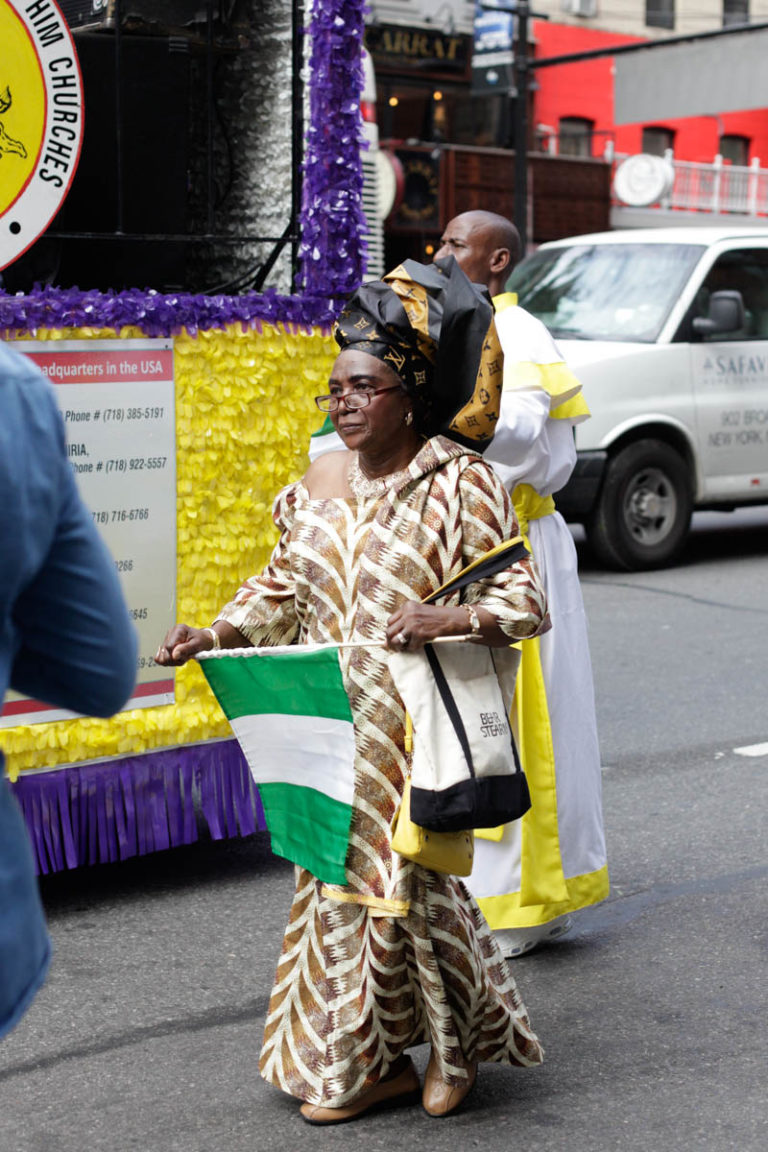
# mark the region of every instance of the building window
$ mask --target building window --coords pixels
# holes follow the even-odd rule
[[[750,22],[749,4],[749,0],[723,0],[722,21],[722,26],[727,27],[733,25],[745,24]]]
[[[642,134],[642,152],[646,154],[663,157],[667,151],[674,149],[674,132],[666,128],[657,126],[643,127]]]
[[[675,28],[675,0],[645,0],[645,24],[648,26],[671,30]]]
[[[559,155],[587,157],[592,157],[592,141],[594,129],[594,121],[585,118],[575,117],[562,117],[559,121]]]
[[[719,141],[719,152],[723,159],[733,165],[740,166],[747,166],[749,162],[750,139],[746,137],[737,135],[722,135]]]

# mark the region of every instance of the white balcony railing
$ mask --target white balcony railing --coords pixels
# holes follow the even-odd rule
[[[761,168],[759,159],[755,158],[747,167],[727,164],[719,154],[711,164],[680,161],[669,151],[665,157],[674,170],[674,180],[669,192],[647,210],[696,212],[704,214],[729,214],[753,217],[768,217],[768,169]],[[627,157],[617,154],[610,158],[610,152],[606,159],[613,159],[614,169]],[[621,208],[622,203],[612,192],[612,204]]]

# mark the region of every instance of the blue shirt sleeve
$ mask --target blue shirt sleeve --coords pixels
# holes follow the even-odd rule
[[[16,690],[58,706],[86,714],[105,717],[117,712],[131,695],[135,683],[137,641],[112,560],[78,494],[69,463],[65,458],[60,477],[61,499],[57,524],[44,564],[18,598],[13,613],[13,623],[21,642],[11,669],[11,684]]]
[[[51,386],[27,359],[0,341],[0,700],[10,683],[18,690],[76,712],[112,715],[130,698],[136,674],[136,637],[112,562],[79,495],[67,456],[63,423]],[[45,978],[51,953],[28,837],[20,809],[2,774],[2,756],[0,752],[0,1037],[14,1027]]]
[[[136,664],[136,638],[112,561],[80,499],[66,452],[64,426],[53,393],[45,378],[27,359],[0,341],[0,700],[10,682],[14,688],[62,708],[104,716],[116,712],[132,694]],[[0,1038],[18,1022],[47,974],[51,949],[34,873],[34,865],[23,817],[3,775],[0,753]]]
[[[19,560],[26,573],[10,611],[16,645],[10,672],[10,684],[18,691],[65,709],[105,717],[117,712],[130,697],[135,683],[137,640],[113,562],[80,496],[66,452],[63,422],[49,385],[29,364],[25,398],[34,402],[35,408],[27,465],[28,483],[25,498],[32,521],[19,524],[19,545],[27,544]]]

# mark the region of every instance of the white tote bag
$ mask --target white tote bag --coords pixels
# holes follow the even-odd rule
[[[414,733],[411,778],[411,820],[426,829],[443,832],[494,827],[521,817],[531,807],[527,783],[519,762],[509,718],[519,654],[514,648],[490,648],[471,642],[427,646],[416,652],[389,652],[389,667],[397,689],[412,719]]]

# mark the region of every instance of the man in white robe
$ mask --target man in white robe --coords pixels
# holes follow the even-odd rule
[[[448,223],[435,258],[453,255],[470,279],[487,287],[496,307],[496,325],[504,353],[504,386],[500,416],[493,441],[484,454],[510,491],[515,509],[545,585],[553,627],[545,636],[524,643],[517,692],[517,715],[520,751],[532,796],[532,810],[521,820],[495,831],[495,840],[477,833],[474,869],[468,883],[507,956],[521,955],[545,939],[556,939],[571,928],[571,912],[606,898],[609,888],[602,814],[601,773],[587,628],[573,539],[551,496],[567,482],[576,461],[573,426],[590,415],[579,382],[566,366],[544,324],[519,307],[503,287],[519,255],[519,236],[510,221],[491,213],[472,210]]]

